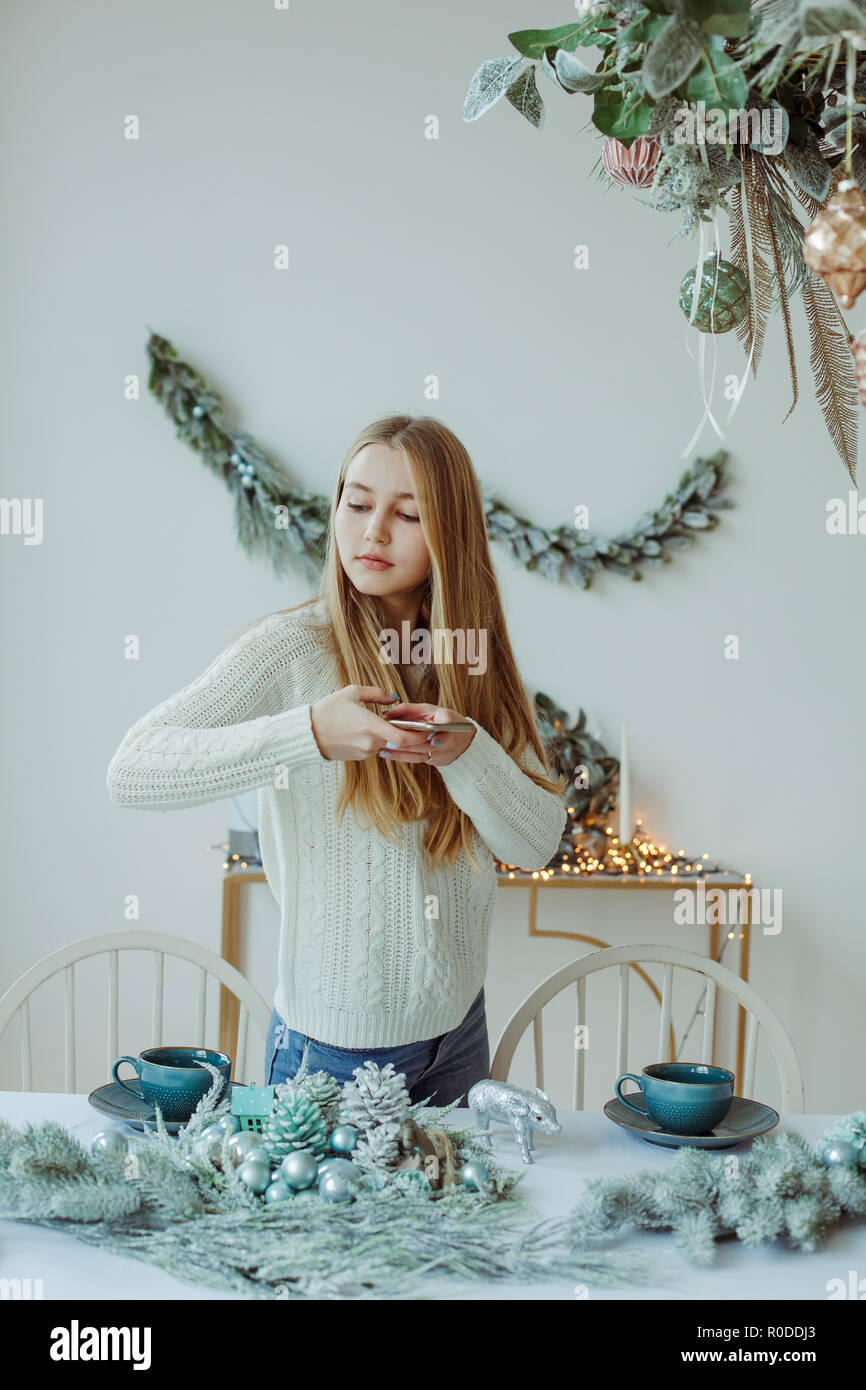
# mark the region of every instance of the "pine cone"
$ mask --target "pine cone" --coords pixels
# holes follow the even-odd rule
[[[409,1112],[409,1094],[405,1082],[405,1073],[395,1073],[393,1063],[386,1063],[382,1069],[373,1061],[369,1060],[354,1070],[355,1081],[344,1083],[339,1116],[340,1122],[353,1125],[362,1135],[380,1123],[394,1123],[398,1128]]]
[[[337,1125],[341,1101],[341,1086],[327,1071],[323,1070],[310,1075],[300,1083],[299,1090],[319,1106],[325,1123],[329,1131]]]
[[[387,1169],[396,1168],[402,1156],[398,1141],[400,1123],[394,1121],[375,1124],[358,1142],[352,1153],[352,1161],[364,1169]]]
[[[319,1105],[309,1096],[290,1085],[278,1089],[272,1113],[266,1122],[262,1134],[262,1144],[272,1161],[277,1161],[294,1150],[305,1149],[313,1153],[318,1160],[324,1155],[328,1147],[329,1132]]]

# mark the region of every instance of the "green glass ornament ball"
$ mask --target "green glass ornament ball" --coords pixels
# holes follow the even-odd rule
[[[307,1150],[296,1150],[285,1157],[280,1166],[282,1178],[289,1185],[297,1189],[309,1188],[316,1180],[318,1175],[318,1164],[315,1155]]]
[[[703,262],[695,317],[691,322],[699,331],[717,334],[728,332],[744,319],[748,312],[750,290],[748,277],[744,271],[728,261],[711,256]],[[679,293],[679,304],[688,320],[691,315],[695,270],[693,266],[683,278]]]

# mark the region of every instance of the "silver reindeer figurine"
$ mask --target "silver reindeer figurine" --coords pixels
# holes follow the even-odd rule
[[[508,1083],[485,1079],[473,1085],[468,1093],[467,1102],[477,1126],[488,1132],[491,1119],[512,1124],[515,1139],[519,1145],[524,1163],[532,1163],[533,1131],[556,1135],[561,1132],[561,1125],[557,1122],[555,1109],[546,1093],[536,1087],[534,1091],[524,1090]]]

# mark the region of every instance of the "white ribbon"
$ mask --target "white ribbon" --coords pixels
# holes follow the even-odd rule
[[[705,368],[706,348],[706,334],[699,330],[698,353],[698,378],[704,409],[702,416],[690,440],[681,452],[680,458],[685,458],[695,447],[708,419],[720,440],[725,440],[725,431],[716,420],[711,407],[715,385],[718,351],[717,334],[712,334],[713,344],[713,360],[710,387],[707,393]],[[694,322],[698,300],[698,289],[704,258],[705,236],[703,221],[700,225],[698,261],[695,276],[695,286],[689,320],[690,325]],[[754,334],[752,345],[744,374],[733,400],[724,425],[729,425],[742,397],[751,364],[755,346]],[[713,301],[717,291],[720,249],[717,215],[714,211],[713,218],[713,235],[716,258],[716,275],[713,288]],[[686,328],[684,340],[686,351],[694,359],[694,355],[688,343],[689,332]]]

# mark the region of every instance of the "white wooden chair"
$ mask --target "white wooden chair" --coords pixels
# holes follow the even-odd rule
[[[649,1061],[670,1060],[671,1012],[674,967],[689,971],[705,978],[706,990],[703,1033],[699,1057],[693,1047],[684,1060],[711,1063],[717,991],[720,987],[746,1009],[743,1077],[736,1077],[734,1094],[754,1100],[755,1068],[759,1028],[769,1042],[779,1071],[783,1113],[803,1114],[804,1092],[801,1068],[789,1034],[770,1006],[756,990],[727,967],[697,953],[665,945],[646,944],[609,947],[575,959],[545,978],[517,1009],[502,1031],[491,1065],[491,1078],[506,1082],[516,1049],[527,1028],[532,1025],[536,1086],[544,1089],[541,1009],[568,985],[576,984],[576,1025],[586,1025],[586,981],[589,976],[611,967],[619,970],[616,1068],[609,1081],[629,1070],[638,1070]],[[629,1066],[628,1045],[629,976],[632,965],[647,962],[660,963],[664,966],[657,1054],[651,1058],[631,1059],[635,1065]],[[575,1048],[573,1076],[573,1108],[580,1111],[584,1106],[585,1062],[587,1048]]]
[[[162,1043],[165,957],[185,959],[198,967],[195,997],[195,1013],[186,1038],[190,1046],[206,1047],[205,1032],[208,976],[213,976],[239,1003],[237,1050],[233,1060],[232,1078],[239,1081],[245,1074],[248,1019],[266,1040],[272,1010],[259,993],[235,967],[205,947],[179,937],[159,933],[134,931],[110,933],[71,942],[40,960],[21,975],[0,998],[0,1040],[19,1009],[22,1014],[21,1053],[22,1090],[32,1090],[31,1012],[30,998],[39,987],[62,971],[64,975],[65,1020],[65,1092],[76,1092],[76,1034],[75,963],[104,953],[107,957],[107,1007],[105,1018],[107,1053],[105,1078],[110,1079],[112,1066],[118,1055],[118,952],[132,950],[154,954],[150,1042],[142,1046],[158,1046]]]

